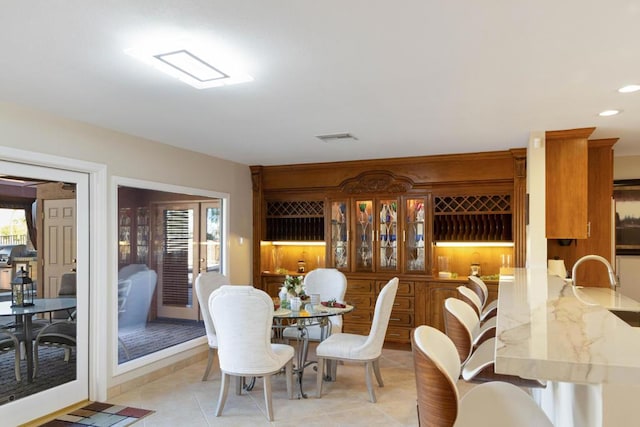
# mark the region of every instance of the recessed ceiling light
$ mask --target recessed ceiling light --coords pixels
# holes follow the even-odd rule
[[[254,79],[241,69],[237,55],[230,54],[228,50],[213,46],[205,46],[197,44],[191,41],[179,40],[135,47],[124,50],[128,55],[132,56],[153,67],[198,89],[203,89],[251,81]]]
[[[599,113],[599,116],[605,117],[612,116],[619,114],[622,111],[618,110],[606,110]]]
[[[640,90],[640,85],[638,85],[632,84],[634,85],[629,85],[622,87],[619,90],[618,88],[618,92],[623,93],[630,93],[635,92]]]

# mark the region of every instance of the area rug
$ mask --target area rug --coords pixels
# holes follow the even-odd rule
[[[113,427],[123,427],[132,425],[141,419],[156,412],[154,411],[99,402],[93,402],[81,408],[74,410],[51,421],[41,424],[41,426],[51,427],[66,426],[90,426]]]

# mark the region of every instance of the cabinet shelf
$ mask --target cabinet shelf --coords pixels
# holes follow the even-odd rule
[[[511,202],[509,194],[504,195],[456,196],[435,197],[434,204],[434,224],[433,228],[434,240],[439,241],[513,241]]]
[[[268,201],[266,204],[266,231],[265,240],[272,241],[276,240],[297,241],[324,241],[324,201]]]

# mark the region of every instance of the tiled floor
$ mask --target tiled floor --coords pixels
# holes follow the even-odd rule
[[[310,367],[305,371],[304,389],[309,395],[308,399],[287,400],[284,375],[274,376],[272,385],[273,389],[274,426],[417,426],[415,379],[413,373],[413,363],[411,351],[384,350],[380,365],[385,386],[381,389],[376,386],[377,404],[369,403],[362,364],[347,364],[338,366],[338,381],[325,383],[322,399],[315,399],[315,371]],[[214,416],[220,385],[220,373],[218,368],[213,371],[208,382],[201,381],[206,362],[204,361],[131,391],[109,399],[111,403],[154,410],[156,413],[140,421],[137,425],[150,426],[241,426],[272,425],[267,421],[263,396],[262,381],[258,380],[253,391],[237,397],[231,386],[222,416],[218,418]],[[316,354],[312,348],[309,355]]]

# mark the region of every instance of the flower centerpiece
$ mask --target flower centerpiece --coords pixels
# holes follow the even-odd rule
[[[303,299],[306,295],[303,281],[305,277],[301,276],[293,277],[295,276],[286,275],[281,291],[286,292],[288,298],[299,297]]]

